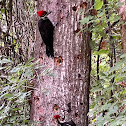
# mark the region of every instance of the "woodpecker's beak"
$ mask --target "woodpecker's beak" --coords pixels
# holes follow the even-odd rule
[[[51,11],[50,11],[45,15],[48,15],[53,12]]]
[[[47,12],[44,16],[41,17],[46,17],[53,11],[51,11]]]

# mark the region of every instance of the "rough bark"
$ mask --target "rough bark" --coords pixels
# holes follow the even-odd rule
[[[123,50],[124,53],[126,53],[126,25],[122,25],[121,30],[121,38]]]
[[[125,24],[123,25],[122,23],[121,28],[121,38],[123,50],[124,53],[126,53],[126,25]],[[119,13],[121,17],[121,20],[125,22],[126,20],[126,4],[125,0],[119,0],[123,5],[122,4],[119,8]]]
[[[90,73],[90,49],[89,45],[90,37],[90,33],[87,32],[82,34],[81,36],[75,35],[74,32],[77,28],[80,28],[79,20],[83,18],[79,13],[72,10],[72,7],[80,4],[81,0],[75,0],[71,1],[63,0],[38,0],[38,10],[53,11],[49,18],[55,24],[59,24],[55,26],[54,45],[54,49],[55,57],[61,56],[64,62],[57,66],[54,62],[54,59],[47,57],[45,51],[45,46],[42,41],[37,26],[37,34],[36,38],[37,38],[35,46],[35,56],[37,60],[42,54],[42,59],[40,63],[41,64],[46,66],[46,68],[53,68],[53,72],[57,75],[53,77],[47,76],[43,76],[39,78],[39,81],[35,80],[35,85],[36,91],[35,89],[32,96],[31,113],[31,120],[40,121],[39,125],[44,126],[56,126],[57,124],[54,119],[54,115],[59,115],[63,117],[65,113],[65,121],[70,121],[71,119],[75,122],[77,126],[88,126],[88,119],[87,115],[89,108],[89,95]],[[42,73],[45,68],[39,69],[39,73]],[[59,106],[58,110],[55,110],[54,107],[55,105]],[[61,18],[59,21],[59,14]],[[49,93],[47,96],[47,91]]]

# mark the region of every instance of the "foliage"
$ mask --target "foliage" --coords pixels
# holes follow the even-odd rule
[[[29,86],[32,82],[34,78],[34,74],[35,64],[37,63],[32,62],[31,63],[32,59],[28,61],[24,64],[22,63],[12,68],[13,62],[5,58],[4,57],[1,61],[0,59],[1,66],[0,68],[2,72],[0,78],[0,100],[0,125],[4,126],[5,125],[9,126],[14,125],[24,125],[28,122],[29,116],[29,107],[28,98],[29,98],[32,91],[33,90],[31,90],[27,92],[26,89],[29,88],[33,89],[33,87]],[[4,63],[4,67],[3,65]]]
[[[36,80],[40,81],[39,78],[41,76],[55,76],[52,72],[52,70],[50,69],[46,69],[40,74],[38,74],[38,69],[45,67],[41,65],[39,65],[39,60],[37,61],[36,62],[33,58],[28,60],[26,63],[21,63],[14,67],[12,67],[13,65],[13,61],[11,61],[8,59],[4,58],[4,56],[1,56],[2,59],[0,61],[1,66],[0,69],[1,73],[0,78],[0,119],[0,125],[4,126],[21,125],[30,125],[32,124],[37,125],[38,122],[34,122],[30,120],[30,110],[31,98],[31,94],[35,88],[34,84],[34,80]],[[43,93],[47,95],[50,94],[48,93],[50,92],[45,89],[43,89]]]
[[[92,80],[93,82],[91,91],[90,96],[92,104],[90,104],[90,110],[89,115],[91,118],[92,119],[91,124],[94,125],[99,125],[99,126],[107,124],[111,126],[119,125],[123,126],[123,125],[125,126],[126,118],[125,119],[126,108],[125,110],[126,105],[125,94],[126,96],[125,87],[126,86],[125,84],[126,78],[125,73],[126,73],[125,69],[125,65],[126,59],[125,57],[121,58],[120,58],[118,62],[116,63],[114,67],[109,67],[108,63],[105,67],[106,61],[107,60],[102,61],[101,68],[102,72],[100,72],[100,78],[102,78],[98,81],[93,80],[93,77]],[[94,72],[96,68],[96,64],[93,65],[92,76],[94,76]],[[114,78],[115,81],[112,84],[111,80]],[[116,71],[116,72],[114,75],[113,72]],[[123,84],[124,81],[124,86]],[[123,56],[119,56],[121,57]]]
[[[104,0],[95,0],[94,6],[93,6],[86,12],[84,13],[89,13],[89,15],[84,18],[80,21],[82,25],[85,25],[85,30],[84,28],[85,33],[88,29],[92,34],[92,40],[90,43],[90,45],[92,49],[92,63],[91,80],[90,101],[90,111],[88,114],[90,118],[90,126],[100,126],[104,125],[115,126],[125,126],[126,124],[126,119],[125,115],[126,111],[126,102],[125,98],[126,92],[126,69],[125,65],[126,59],[126,54],[122,54],[121,44],[120,37],[121,39],[120,30],[120,26],[118,26],[124,22],[120,22],[120,17],[117,12],[118,7],[120,3],[116,0],[107,0],[108,4],[107,2],[106,4]],[[93,13],[94,15],[91,14],[91,10],[94,8],[95,9],[97,13]]]
[[[27,125],[28,121],[30,117],[29,116],[30,104],[29,106],[28,100],[32,91],[33,87],[33,83],[32,82],[34,78],[34,72],[36,68],[40,66],[36,66],[37,62],[33,62],[33,60],[29,58],[34,55],[33,54],[33,49],[35,38],[35,27],[36,29],[35,20],[36,18],[34,13],[35,11],[35,1],[26,0],[22,1],[18,0],[19,1],[5,0],[0,0],[0,9],[1,7],[0,14],[0,62],[0,124],[1,126],[8,125],[6,126],[19,125]],[[33,46],[28,46],[31,44]]]

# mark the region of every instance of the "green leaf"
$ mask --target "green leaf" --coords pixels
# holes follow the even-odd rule
[[[86,17],[81,20],[80,19],[81,24],[83,24],[84,26],[85,23],[88,24],[92,22],[91,19],[94,17],[92,16],[88,16]]]
[[[111,106],[109,109],[109,114],[117,113],[118,111],[118,107],[116,106]]]
[[[28,123],[29,120],[25,120],[25,123]]]
[[[120,20],[120,16],[115,16],[113,21],[115,22],[119,20]]]
[[[5,102],[0,106],[0,110],[3,109],[3,108],[5,104]]]
[[[1,13],[4,13],[5,11],[5,9],[1,9]]]
[[[98,51],[94,51],[94,55],[99,55]]]
[[[21,110],[20,109],[20,108],[14,108],[13,111]]]
[[[107,103],[101,107],[102,110],[106,110],[110,108],[111,107],[111,103],[108,103],[107,105]]]
[[[102,8],[103,4],[103,0],[95,0],[95,5],[94,6],[96,10],[98,10]]]
[[[104,54],[108,54],[109,52],[109,50],[100,49],[99,54],[99,55]]]
[[[94,55],[98,55],[107,54],[109,53],[109,50],[100,49],[98,53],[98,51],[94,51]]]
[[[8,116],[0,116],[0,120],[1,120],[7,117]]]
[[[5,93],[4,98],[12,98],[13,96],[13,94],[6,94]]]
[[[33,73],[31,69],[29,69],[24,73],[24,77],[30,77]]]
[[[124,54],[119,57],[121,58],[126,58],[126,53],[124,53]]]
[[[13,62],[7,59],[2,59],[1,61],[0,59],[0,63],[8,63]]]
[[[43,65],[36,65],[34,69],[38,69],[46,67]]]
[[[122,60],[120,63],[120,61],[116,63],[115,66],[111,67],[109,71],[109,73],[110,73],[117,70],[121,69],[121,65],[122,66],[124,62]]]
[[[2,92],[4,92],[8,90],[9,90],[10,86],[9,85],[7,86],[3,85],[6,86],[2,88]]]
[[[123,99],[122,104],[126,104],[126,100],[124,100]]]
[[[96,118],[92,120],[92,124],[94,124],[96,120]]]
[[[15,67],[9,72],[14,73],[21,69],[22,68]]]
[[[126,89],[122,91],[121,90],[120,94],[126,94]]]

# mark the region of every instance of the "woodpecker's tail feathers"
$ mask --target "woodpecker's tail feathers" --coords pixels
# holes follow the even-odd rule
[[[49,56],[54,57],[54,51],[53,47],[46,46],[46,53],[48,57],[51,57]]]

